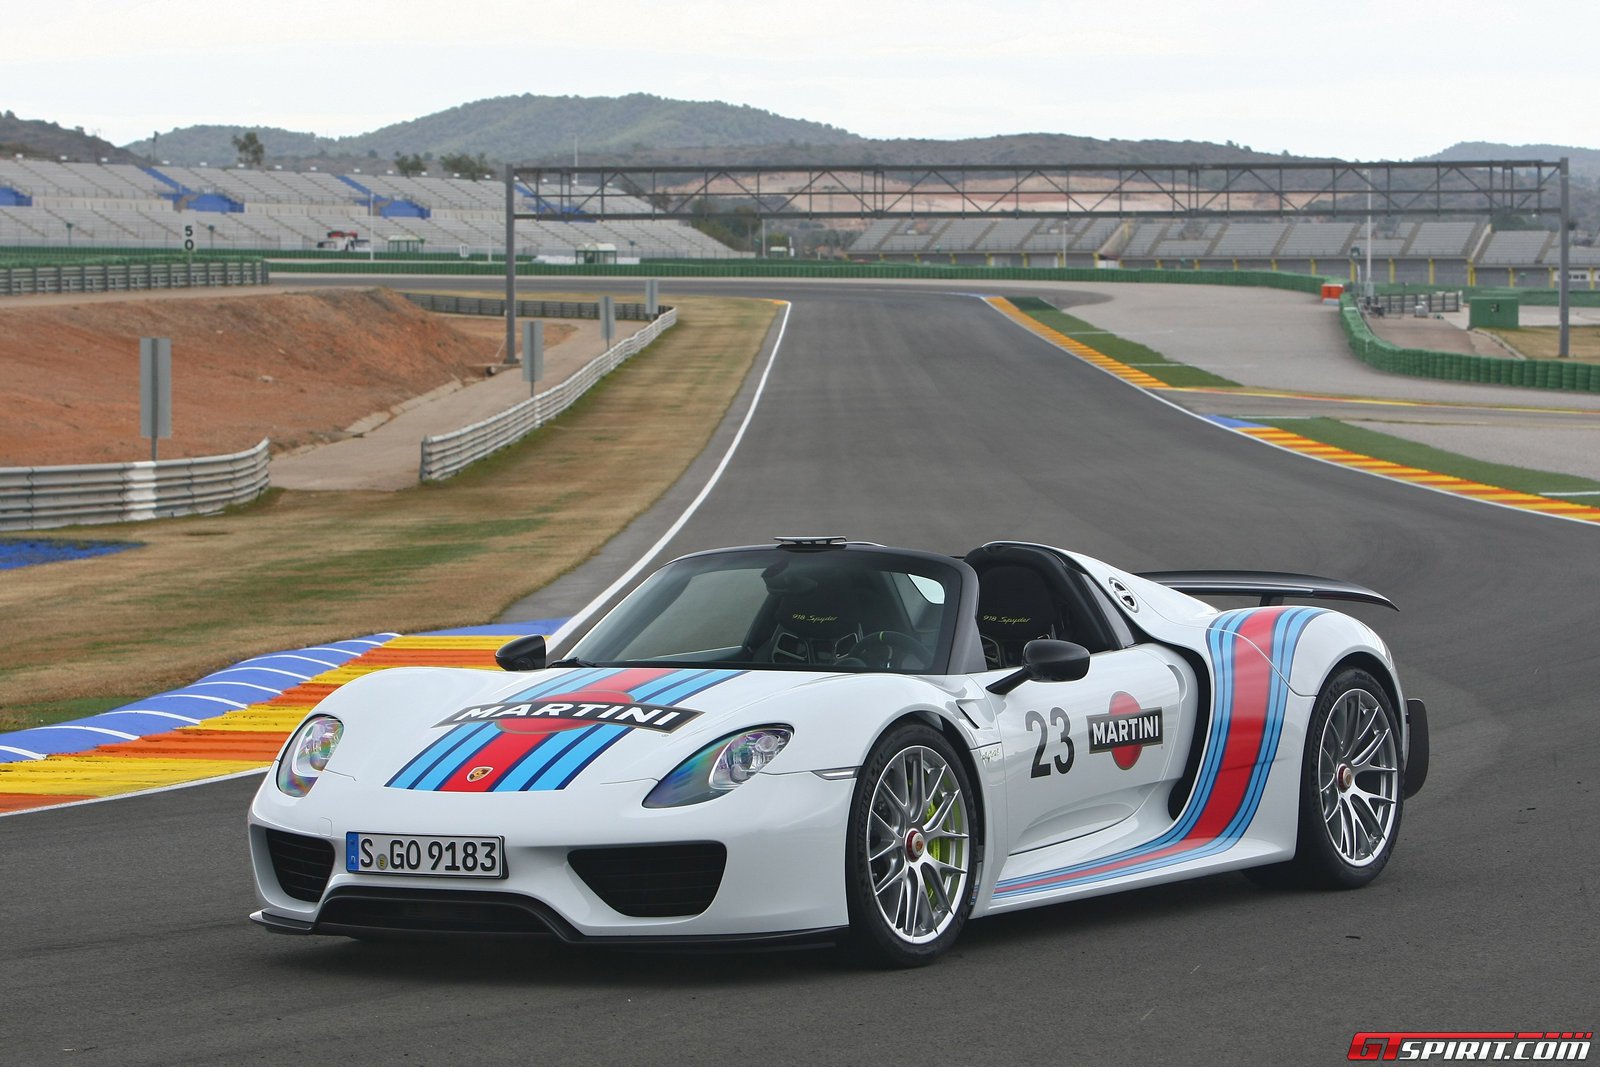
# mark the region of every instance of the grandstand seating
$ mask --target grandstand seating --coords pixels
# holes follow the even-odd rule
[[[199,228],[200,246],[237,251],[311,249],[331,231],[356,231],[382,251],[389,239],[421,240],[427,250],[481,254],[504,243],[504,186],[500,182],[424,174],[299,172],[222,167],[139,166],[0,158],[0,246],[67,245],[174,247],[186,224]],[[1492,232],[1483,221],[1383,221],[1369,242],[1363,221],[1199,220],[973,216],[953,219],[887,218],[872,220],[849,247],[857,258],[908,259],[938,256],[965,262],[1026,263],[1034,266],[1085,265],[1105,256],[1129,266],[1219,265],[1219,261],[1255,268],[1344,273],[1370,249],[1376,275],[1406,282],[1465,283],[1475,267],[1542,273],[1559,265],[1559,241],[1550,230]],[[620,257],[671,258],[737,256],[707,235],[679,222],[602,220],[579,213],[561,219],[521,220],[516,224],[520,252],[560,259],[594,243],[612,244]],[[1574,268],[1600,267],[1600,233],[1571,246],[1568,260]],[[604,199],[608,210],[649,211],[647,203],[609,188]],[[554,190],[540,190],[551,202],[592,197],[593,189]],[[519,185],[518,203],[531,203],[535,190]],[[422,217],[398,217],[411,204]]]
[[[1417,231],[1405,253],[1409,257],[1424,257],[1465,258],[1471,254],[1477,239],[1486,228],[1486,224],[1475,222],[1436,222],[1431,221],[1418,224]]]
[[[1298,222],[1291,228],[1277,252],[1280,258],[1342,257],[1347,254],[1360,227],[1357,223],[1343,222],[1328,223],[1308,222]]]
[[[1036,219],[1002,219],[992,222],[991,226],[971,246],[974,251],[988,252],[992,251],[1011,252],[1024,248],[1029,240],[1042,225],[1041,221]],[[1059,239],[1055,247],[1060,248]]]
[[[1556,235],[1548,230],[1495,232],[1490,238],[1478,260],[1482,265],[1502,265],[1517,266],[1537,263],[1543,260],[1547,247],[1555,243]]]
[[[0,159],[0,188],[14,190],[18,206],[0,206],[0,245],[173,246],[179,242],[184,224],[199,226],[200,246],[232,250],[310,250],[331,231],[358,232],[381,250],[390,238],[421,239],[428,250],[483,252],[504,244],[504,186],[499,182],[424,176],[350,174],[347,180],[329,173],[234,168],[65,163],[10,158]],[[562,258],[591,243],[614,243],[619,255],[659,258],[722,258],[740,255],[685,223],[670,221],[601,222],[574,215],[574,221],[517,221],[519,251]],[[607,209],[649,211],[648,205],[634,197],[607,190]],[[186,210],[191,204],[210,204],[223,210]],[[410,211],[412,204],[423,217],[396,217]],[[594,190],[571,190],[581,198]]]
[[[1217,257],[1260,259],[1271,258],[1289,227],[1290,223],[1278,221],[1229,223],[1213,245],[1209,255]]]

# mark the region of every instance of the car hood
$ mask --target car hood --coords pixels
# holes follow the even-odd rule
[[[437,792],[529,792],[659,778],[696,751],[732,732],[757,725],[789,723],[806,708],[837,699],[841,687],[883,685],[883,676],[779,671],[655,667],[649,668],[554,668],[536,672],[506,673],[446,668],[402,668],[373,673],[341,687],[315,710],[342,720],[345,732],[326,770],[369,786]]]

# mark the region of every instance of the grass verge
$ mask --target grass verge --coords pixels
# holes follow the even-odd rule
[[[679,324],[554,422],[454,479],[397,492],[278,492],[229,513],[92,529],[97,540],[138,537],[145,547],[111,556],[11,570],[0,585],[0,616],[13,623],[0,630],[0,730],[91,712],[72,701],[104,699],[111,693],[149,694],[183,684],[249,656],[382,631],[410,632],[490,621],[505,607],[581,563],[664,492],[702,451],[761,348],[778,306],[765,300],[678,298]],[[82,529],[60,534],[81,539]]]
[[[1524,327],[1519,329],[1484,328],[1484,332],[1494,334],[1516,351],[1529,359],[1559,359],[1559,329],[1555,327]],[[1576,326],[1569,328],[1569,358],[1589,362],[1600,362],[1600,326]]]
[[[1329,418],[1279,419],[1251,418],[1251,422],[1288,431],[1322,443],[1371,457],[1493,486],[1538,495],[1600,491],[1600,482],[1573,475],[1539,471],[1474,459]]]
[[[1170,360],[1158,352],[1140,343],[1119,337],[1060,310],[1043,299],[1035,297],[1013,297],[1012,304],[1038,321],[1114,360],[1139,369],[1167,385],[1177,387],[1236,387],[1238,383],[1204,370]]]

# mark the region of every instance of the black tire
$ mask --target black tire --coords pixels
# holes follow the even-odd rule
[[[977,806],[968,775],[954,748],[938,730],[919,723],[894,727],[877,742],[859,772],[849,818],[845,876],[850,928],[846,949],[861,963],[881,967],[906,968],[927,965],[948,950],[961,933],[973,904],[979,869]],[[896,811],[892,801],[903,793],[908,801]],[[913,773],[924,780],[920,788],[910,781]],[[906,840],[897,846],[897,832],[904,832]]]
[[[1273,888],[1353,889],[1374,881],[1390,858],[1400,829],[1403,801],[1400,722],[1387,691],[1368,671],[1347,668],[1325,682],[1308,722],[1299,787],[1299,803],[1296,854],[1287,862],[1245,870],[1247,878]],[[1347,744],[1363,757],[1368,746],[1376,750],[1369,760],[1352,760]],[[1329,723],[1337,715],[1339,719],[1330,731]]]

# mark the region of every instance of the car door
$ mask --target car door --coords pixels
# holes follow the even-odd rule
[[[1164,797],[1169,783],[1180,774],[1187,743],[1183,674],[1160,649],[1136,646],[1093,654],[1087,676],[1072,682],[1027,681],[1002,697],[997,716],[1004,752],[1009,853],[1021,852],[1093,833],[1127,819],[1154,793]]]

